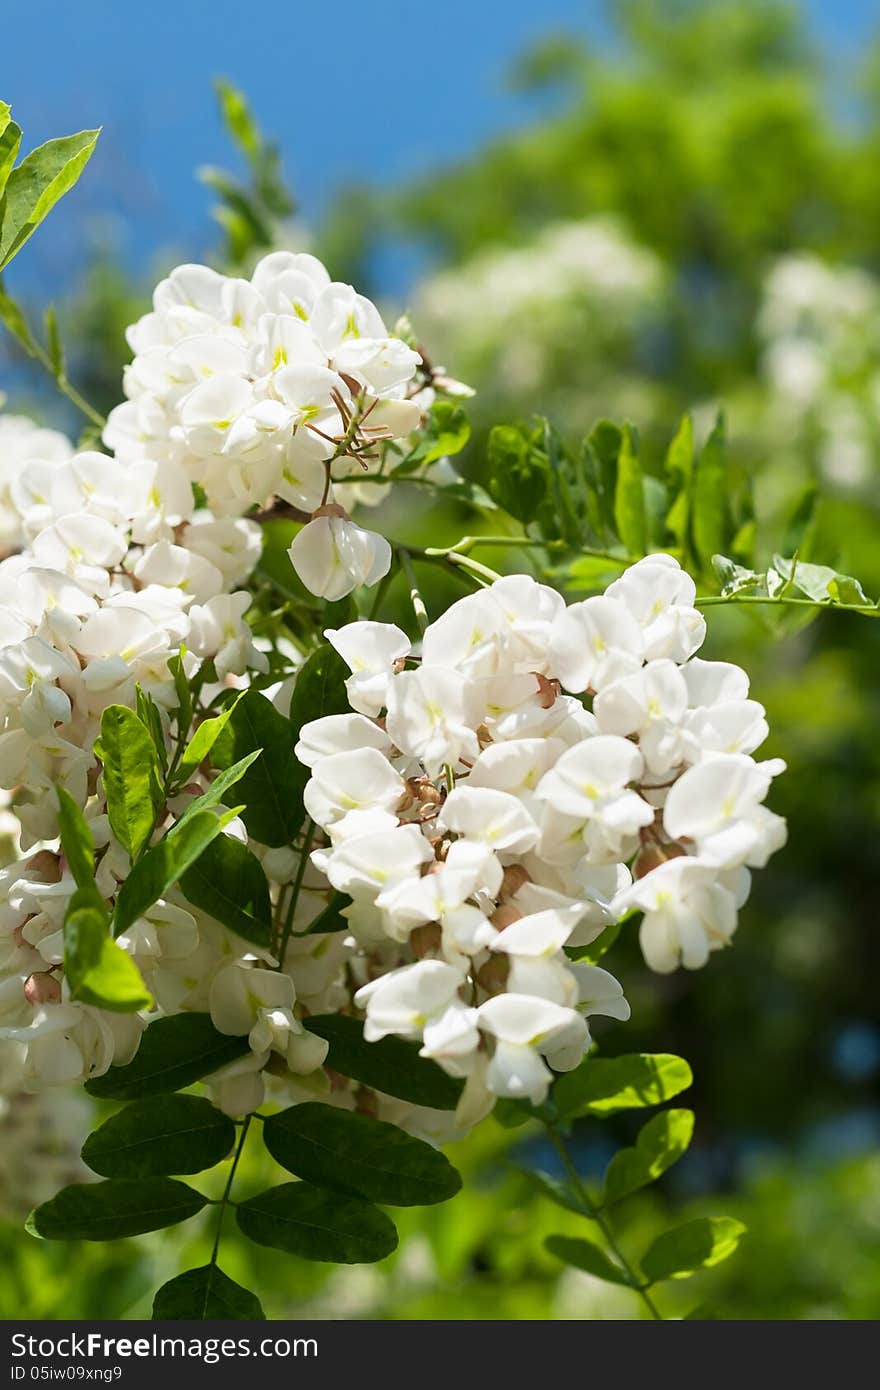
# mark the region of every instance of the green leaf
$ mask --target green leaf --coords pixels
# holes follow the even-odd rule
[[[70,136],[51,140],[31,152],[9,175],[0,209],[0,271],[4,268],[45,218],[61,197],[74,186],[94,150],[100,130],[87,130]]]
[[[308,1030],[329,1041],[329,1049],[326,1064],[338,1072],[374,1089],[418,1105],[447,1110],[455,1109],[464,1083],[449,1076],[434,1061],[419,1056],[418,1045],[391,1035],[376,1042],[364,1041],[362,1022],[347,1016],[327,1014],[308,1018]]]
[[[302,770],[293,753],[294,740],[291,725],[261,693],[248,690],[236,704],[225,727],[219,735],[211,753],[215,767],[230,768],[232,764],[262,750],[263,756],[248,766],[240,784],[240,795],[245,807],[242,816],[250,835],[262,844],[275,847],[289,844],[302,823]]]
[[[403,1206],[432,1204],[450,1199],[461,1187],[461,1177],[443,1154],[425,1142],[407,1134],[395,1125],[316,1102],[307,1102],[275,1114],[264,1122],[263,1135],[267,1150],[278,1163],[296,1176],[341,1192],[357,1195],[378,1203]]]
[[[271,937],[271,908],[269,886],[262,866],[254,854],[238,840],[226,835],[216,838],[181,877],[180,886],[188,901],[246,940],[260,946],[268,947]]]
[[[397,1247],[397,1232],[389,1218],[371,1203],[361,1198],[346,1196],[301,1181],[274,1187],[238,1204],[236,1214],[239,1227],[247,1237],[259,1244],[282,1250],[309,1260],[348,1264],[379,1261]]]
[[[136,859],[149,839],[164,799],[161,772],[151,733],[134,711],[123,705],[111,705],[103,711],[100,736],[93,749],[103,763],[103,781],[111,829],[132,860]]]
[[[584,1203],[569,1182],[560,1180],[540,1170],[516,1169],[536,1192],[559,1206],[582,1216],[591,1216],[592,1212]]]
[[[470,424],[463,409],[451,401],[442,399],[433,402],[424,425],[419,432],[418,442],[412,450],[390,473],[391,479],[409,474],[442,458],[458,454],[468,442],[471,432]]]
[[[833,604],[866,605],[870,603],[859,581],[825,566],[807,563],[774,555],[773,567],[794,588],[806,596],[818,602]]]
[[[12,335],[27,354],[32,357],[38,356],[39,348],[25,316],[19,305],[0,288],[0,318]]]
[[[50,1200],[31,1213],[26,1227],[31,1234],[45,1239],[103,1241],[132,1236],[174,1225],[198,1213],[207,1205],[208,1199],[185,1184],[168,1178],[153,1178],[133,1180],[113,1180],[97,1183],[75,1184],[64,1188]]]
[[[233,712],[237,701],[233,702],[218,715],[201,722],[184,750],[179,762],[175,781],[179,786],[188,782],[190,776],[209,755]]]
[[[198,1173],[214,1166],[228,1155],[235,1141],[235,1123],[206,1100],[198,1097],[172,1094],[138,1101],[112,1116],[86,1139],[81,1157],[93,1171],[107,1178],[150,1178],[158,1176]]]
[[[692,417],[684,415],[667,450],[664,463],[670,505],[665,522],[666,526],[684,555],[688,553],[691,490],[694,462],[694,445]]]
[[[641,1129],[634,1147],[624,1148],[614,1155],[606,1171],[604,1190],[606,1203],[618,1201],[657,1179],[684,1154],[690,1143],[694,1126],[694,1113],[687,1109],[669,1109],[655,1116]]]
[[[695,467],[692,504],[692,537],[696,555],[704,569],[709,569],[713,555],[725,552],[733,533],[728,498],[729,482],[726,458],[725,424],[723,415],[719,415],[715,426],[700,454]]]
[[[735,1251],[746,1229],[743,1223],[731,1217],[698,1218],[662,1234],[653,1243],[640,1263],[645,1275],[652,1283],[669,1278],[686,1278],[703,1268],[714,1266],[726,1259]]]
[[[265,1320],[265,1315],[257,1296],[233,1281],[215,1263],[181,1273],[158,1289],[153,1302],[152,1317],[156,1321],[241,1320]]]
[[[240,782],[251,765],[261,756],[262,750],[257,748],[230,767],[225,769],[216,776],[202,795],[192,800],[181,817],[169,831],[169,836],[178,834],[183,826],[187,825],[194,816],[217,806],[224,800],[227,792],[235,785]]]
[[[614,1263],[600,1247],[585,1239],[576,1239],[558,1235],[550,1235],[544,1243],[549,1252],[566,1264],[582,1270],[606,1282],[629,1287],[633,1286],[632,1281],[625,1271]]]
[[[553,1099],[561,1117],[567,1118],[586,1113],[609,1115],[621,1110],[657,1105],[673,1097],[692,1084],[692,1073],[687,1061],[672,1054],[628,1054],[612,1059],[589,1056],[574,1070],[560,1077],[553,1088]]]
[[[325,643],[309,656],[297,673],[289,711],[291,735],[294,744],[298,739],[303,725],[316,719],[331,715],[351,712],[344,683],[350,676],[349,666],[329,643]]]
[[[153,1000],[133,959],[111,939],[109,932],[109,916],[103,905],[91,901],[91,891],[80,889],[72,898],[65,916],[63,931],[64,951],[64,971],[73,999],[115,1012],[129,1013],[152,1007]],[[84,894],[86,901],[77,902]]]
[[[163,779],[168,767],[168,759],[164,727],[159,709],[152,696],[144,692],[140,686],[136,684],[136,712],[141,721],[150,733],[162,773]]]
[[[233,810],[220,817],[210,810],[199,810],[179,822],[165,838],[152,848],[135,864],[117,896],[114,914],[114,936],[124,932],[178,881],[204,850],[222,831],[225,824],[237,814]]]
[[[168,659],[167,665],[175,686],[177,701],[175,712],[179,734],[185,737],[191,726],[193,715],[192,693],[184,667],[185,646],[181,645],[178,653]]]
[[[532,521],[547,492],[548,470],[546,461],[532,448],[520,429],[513,426],[498,425],[492,428],[488,439],[489,493],[493,500],[513,517],[524,522]]]
[[[95,886],[94,841],[91,828],[79,805],[65,788],[56,785],[58,801],[58,817],[62,848],[72,874],[78,888],[88,890]]]
[[[217,79],[215,83],[223,121],[234,142],[248,158],[252,158],[257,154],[261,142],[258,128],[250,111],[246,98],[240,90],[224,79]]]
[[[221,1035],[214,1027],[208,1014],[181,1013],[159,1019],[148,1026],[133,1060],[124,1066],[112,1066],[105,1074],[86,1083],[86,1091],[99,1098],[127,1101],[170,1093],[186,1087],[234,1061],[248,1051],[247,1037]]]
[[[617,462],[617,473],[614,503],[614,513],[617,532],[630,555],[642,556],[646,549],[646,522],[643,472],[638,456],[637,442],[632,427],[626,424],[623,432],[622,443]]]
[[[726,597],[740,592],[757,591],[764,587],[765,577],[753,570],[739,565],[729,557],[719,554],[713,554],[711,561],[712,568],[721,585],[722,596]]]

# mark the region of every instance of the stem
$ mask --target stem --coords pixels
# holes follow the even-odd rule
[[[215,1238],[209,1263],[211,1267],[216,1266],[222,1231],[223,1220],[226,1208],[229,1204],[230,1193],[249,1129],[252,1116],[247,1116],[244,1120],[224,1190],[219,1205],[218,1218]]]
[[[547,1123],[546,1128],[562,1161],[569,1179],[584,1208],[584,1214],[597,1223],[614,1255],[628,1277],[631,1285],[642,1299],[652,1318],[656,1320],[664,1320],[641,1277],[618,1244],[613,1228],[605,1212],[594,1204],[587,1189],[573,1163],[561,1134],[555,1125]]]
[[[866,616],[880,617],[880,608],[873,604],[858,605],[833,603],[802,597],[780,595],[776,596],[743,594],[732,594],[727,596],[721,595],[698,597],[695,601],[696,607],[724,604],[741,604],[784,605],[798,606],[824,610],[861,613]]]
[[[429,623],[429,619],[422,595],[420,590],[409,550],[404,547],[398,547],[397,551],[401,566],[409,586],[409,595],[420,631],[424,633]]]
[[[292,933],[293,919],[309,859],[310,850],[316,831],[315,823],[309,818],[307,832],[304,838],[299,865],[293,884],[291,896],[288,905],[277,953],[279,963],[277,969],[283,969],[285,953]]]
[[[542,549],[552,553],[571,552],[573,547],[563,540],[546,540],[527,536],[505,535],[468,535],[454,545],[446,548],[428,548],[425,553],[429,556],[438,556],[469,555],[473,548],[485,546],[498,546],[508,548],[533,549]],[[576,549],[577,557],[583,556],[602,559],[623,567],[636,563],[639,557],[623,556],[607,551],[578,545]]]

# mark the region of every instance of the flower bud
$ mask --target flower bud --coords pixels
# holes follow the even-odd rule
[[[60,1003],[62,994],[61,985],[54,975],[47,972],[36,972],[29,976],[24,983],[24,993],[28,1003],[35,1007],[44,1004],[53,1004]]]

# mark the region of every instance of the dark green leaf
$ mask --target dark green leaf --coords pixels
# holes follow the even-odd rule
[[[519,1169],[519,1171],[536,1193],[548,1199],[558,1206],[582,1216],[591,1216],[591,1212],[568,1181],[562,1181],[541,1171]]]
[[[263,1131],[265,1146],[279,1164],[300,1178],[344,1192],[358,1195],[379,1203],[404,1206],[431,1204],[448,1200],[461,1188],[460,1176],[444,1155],[427,1143],[405,1133],[394,1125],[314,1101],[292,1107],[265,1120]]]
[[[733,533],[728,497],[729,483],[726,455],[724,416],[719,415],[718,420],[697,461],[694,476],[692,506],[692,536],[696,555],[704,569],[709,569],[713,555],[725,552]]]
[[[170,1094],[137,1101],[111,1117],[89,1136],[82,1149],[82,1158],[93,1171],[107,1178],[137,1178],[196,1173],[212,1167],[228,1155],[235,1141],[235,1123],[206,1100],[195,1096]]]
[[[118,936],[124,932],[177,882],[234,815],[233,810],[220,817],[211,810],[198,810],[176,825],[166,837],[153,847],[136,863],[117,896],[114,917],[114,934]]]
[[[146,694],[138,684],[136,690],[136,706],[137,714],[141,721],[149,731],[163,775],[167,772],[168,760],[165,733],[159,709],[151,695]]]
[[[308,1030],[327,1040],[329,1044],[327,1063],[331,1068],[369,1087],[418,1105],[449,1110],[456,1108],[462,1089],[462,1082],[449,1076],[434,1061],[418,1056],[418,1045],[390,1035],[376,1042],[364,1041],[362,1022],[345,1015],[328,1015],[311,1016],[308,1020]]]
[[[625,1271],[613,1262],[601,1248],[586,1239],[575,1239],[553,1234],[545,1242],[548,1251],[566,1264],[582,1270],[604,1281],[623,1286],[632,1287],[632,1281]]]
[[[630,555],[642,556],[646,549],[646,526],[643,471],[638,457],[637,443],[632,427],[628,425],[624,427],[621,449],[618,456],[614,508],[617,533]]]
[[[645,1275],[651,1282],[672,1278],[686,1278],[702,1268],[714,1266],[726,1259],[735,1251],[746,1229],[742,1223],[732,1218],[697,1218],[663,1234],[654,1241],[640,1263]]]
[[[31,1213],[27,1226],[30,1233],[46,1239],[104,1241],[132,1236],[174,1225],[198,1213],[207,1203],[207,1198],[183,1183],[167,1178],[151,1178],[132,1180],[113,1180],[92,1184],[75,1184],[62,1189],[57,1195]]]
[[[498,425],[491,430],[488,442],[489,481],[488,490],[493,500],[512,516],[523,522],[532,522],[547,491],[548,473],[546,461],[531,448],[528,440],[517,427]]]
[[[301,768],[293,753],[294,740],[291,725],[273,706],[265,696],[255,691],[247,691],[236,704],[225,727],[214,744],[212,759],[215,766],[225,768],[259,750],[263,753],[246,771],[240,782],[239,796],[245,807],[242,816],[250,835],[262,844],[275,847],[287,845],[300,827],[303,817]]]
[[[147,1027],[135,1057],[126,1066],[113,1066],[105,1074],[86,1083],[89,1093],[99,1098],[127,1101],[170,1093],[190,1085],[235,1060],[248,1051],[247,1038],[220,1034],[214,1027],[208,1014],[182,1013],[156,1020]]]
[[[236,1210],[238,1225],[245,1235],[259,1244],[282,1250],[306,1259],[337,1263],[375,1262],[384,1258],[397,1247],[397,1232],[389,1218],[370,1202],[360,1198],[345,1196],[303,1181],[274,1187],[240,1203]]]
[[[687,1061],[672,1054],[629,1054],[611,1059],[589,1056],[574,1070],[561,1076],[554,1085],[553,1099],[563,1119],[586,1113],[605,1115],[628,1109],[657,1105],[673,1097],[692,1084],[692,1073]]]
[[[91,829],[81,808],[64,787],[56,786],[59,805],[58,817],[62,848],[75,882],[79,888],[87,890],[93,887],[95,882],[94,841]]]
[[[190,1321],[265,1320],[265,1314],[256,1295],[234,1282],[215,1263],[187,1271],[164,1284],[155,1295],[152,1311],[153,1321]]]
[[[689,1146],[694,1126],[694,1113],[687,1109],[669,1109],[657,1114],[640,1130],[635,1146],[623,1149],[614,1155],[605,1174],[605,1202],[613,1203],[645,1186],[659,1177],[683,1155]]]
[[[181,877],[180,887],[189,901],[246,940],[260,946],[268,947],[271,936],[271,907],[268,881],[259,860],[244,844],[230,836],[221,835],[216,838]]]
[[[163,800],[161,773],[152,735],[134,711],[123,705],[111,705],[103,711],[100,737],[93,747],[103,766],[103,781],[110,824],[114,834],[133,860],[137,858],[150,836]]]
[[[297,673],[290,705],[290,723],[291,737],[295,743],[304,724],[325,716],[351,712],[344,683],[350,675],[349,667],[338,653],[329,643],[325,643],[309,656]]]
[[[185,646],[181,646],[179,652],[169,659],[167,664],[174,683],[177,700],[176,713],[178,732],[184,738],[191,727],[193,715],[192,695],[184,667]]]
[[[31,152],[9,175],[0,209],[0,271],[4,268],[45,218],[60,198],[75,184],[93,151],[99,134],[99,130],[88,130],[66,137],[51,140]]]

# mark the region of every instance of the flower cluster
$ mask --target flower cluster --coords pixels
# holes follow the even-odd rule
[[[261,259],[250,280],[228,277],[201,265],[182,265],[156,287],[152,310],[128,330],[128,341],[135,355],[123,378],[127,401],[112,411],[103,438],[123,462],[146,458],[176,466],[201,489],[216,516],[239,517],[275,497],[309,518],[290,549],[294,567],[311,592],[337,600],[360,584],[373,584],[388,571],[391,556],[387,540],[354,524],[334,495],[333,481],[358,476],[380,443],[411,434],[419,425],[427,398],[415,375],[422,359],[403,339],[390,335],[376,307],[349,285],[333,282],[321,262],[309,254],[280,251]]]
[[[706,633],[692,581],[672,557],[660,553],[637,563],[601,595],[567,607],[558,593],[525,576],[509,576],[456,603],[425,631],[418,656],[400,628],[362,621],[326,634],[353,672],[346,685],[352,713],[327,716],[304,727],[296,755],[311,768],[305,806],[328,841],[311,856],[333,887],[353,900],[346,912],[359,952],[352,965],[364,980],[353,1001],[365,1014],[368,1039],[392,1034],[420,1041],[422,1054],[466,1082],[458,1118],[470,1124],[502,1096],[543,1100],[554,1071],[575,1067],[590,1040],[587,1016],[600,1012],[625,1020],[629,1012],[620,984],[601,967],[576,960],[607,925],[640,908],[642,951],[652,968],[698,967],[731,939],[750,876],[785,839],[785,823],[762,804],[780,761],[755,762],[751,755],[768,734],[763,708],[748,698],[748,677],[736,666],[695,657]]]
[[[29,464],[33,460],[63,461],[69,458],[73,451],[70,443],[64,435],[58,432],[40,427],[27,417],[0,414],[0,555],[21,544],[23,538],[19,511],[11,495],[11,490]]]
[[[144,709],[164,767],[179,757],[193,721],[182,724],[180,678],[188,682],[197,727],[225,694],[255,681],[286,716],[298,650],[277,637],[271,676],[267,641],[251,634],[249,579],[262,549],[256,511],[280,504],[305,517],[290,554],[310,590],[334,600],[388,572],[390,544],[350,521],[333,486],[418,425],[434,391],[460,392],[386,329],[374,307],[305,254],[267,256],[247,282],[186,265],[157,287],[153,311],[130,330],[135,359],[126,375],[127,402],[112,413],[104,439],[117,453],[75,452],[61,437],[6,419],[7,460],[0,483],[6,553],[0,559],[0,786],[12,794],[19,858],[0,869],[0,1039],[13,1047],[25,1089],[74,1084],[131,1060],[154,1019],[182,1012],[207,1013],[219,1032],[248,1039],[245,1055],[206,1080],[217,1105],[237,1116],[259,1107],[267,1085],[288,1102],[317,1097],[370,1110],[437,1139],[469,1129],[501,1097],[544,1099],[554,1072],[574,1068],[590,1044],[591,1016],[629,1017],[621,984],[598,965],[604,928],[640,909],[642,952],[655,970],[697,966],[731,939],[753,869],[784,841],[784,823],[763,805],[779,763],[752,759],[768,728],[741,669],[695,656],[706,632],[692,581],[669,555],[654,555],[630,568],[602,595],[574,604],[527,576],[508,576],[458,602],[427,628],[416,649],[397,626],[359,620],[326,635],[350,670],[347,711],[304,723],[295,754],[308,771],[305,830],[286,846],[261,845],[233,812],[221,832],[248,844],[267,880],[273,920],[268,946],[252,946],[171,886],[115,938],[136,964],[154,1004],[121,1013],[75,998],[65,971],[64,919],[78,882],[59,841],[58,787],[82,809],[96,850],[96,891],[111,910],[133,866],[111,823],[98,735],[108,705]],[[366,1040],[407,1037],[464,1086],[455,1118],[372,1093],[326,1068],[327,1043],[307,1026],[313,1014],[361,1014]],[[166,778],[156,808],[153,843],[182,818],[216,776],[209,763],[197,760],[185,779]],[[337,895],[346,895],[347,931],[312,929]]]
[[[604,355],[623,343],[631,345],[655,314],[663,299],[665,274],[661,263],[652,251],[637,244],[614,218],[597,218],[551,223],[524,247],[489,248],[453,271],[442,271],[423,283],[417,303],[418,321],[444,352],[449,351],[463,370],[481,379],[483,392],[493,380],[507,390],[530,391],[542,384],[555,390],[557,376],[571,374],[569,345],[575,337],[597,371],[605,375]],[[578,385],[589,390],[590,377],[578,352]]]

